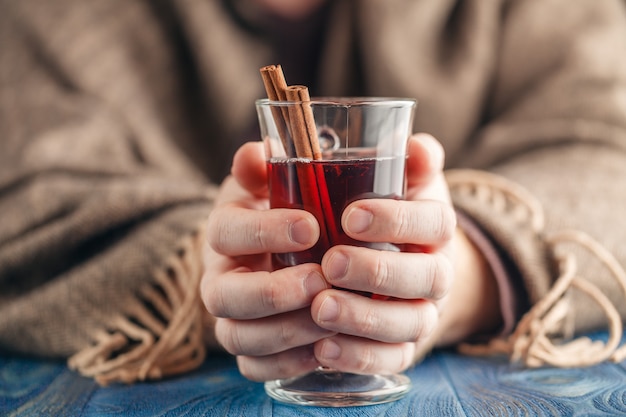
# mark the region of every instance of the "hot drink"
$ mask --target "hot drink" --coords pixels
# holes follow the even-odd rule
[[[349,238],[341,227],[341,217],[347,206],[357,200],[370,199],[403,199],[405,195],[407,145],[411,129],[415,100],[398,98],[334,97],[311,99],[305,86],[288,86],[279,66],[270,66],[260,69],[269,99],[258,100],[256,104],[267,163],[270,205],[272,209],[288,208],[306,210],[314,215],[320,226],[320,238],[310,249],[299,252],[272,254],[272,268],[280,269],[305,263],[320,263],[328,249],[337,245],[357,246],[386,251],[399,251],[406,248],[393,243],[360,241]],[[348,374],[326,368],[320,368],[313,372],[299,377],[267,381],[265,385],[266,392],[273,398],[290,404],[333,406],[371,405],[396,400],[410,389],[410,380],[402,374],[380,375],[364,375]],[[363,291],[359,288],[346,288],[351,292],[378,300],[386,300],[389,296]]]
[[[347,156],[345,151],[331,159],[318,160],[288,159],[269,159],[268,170],[270,193],[270,204],[272,208],[290,208],[303,209],[313,214],[320,224],[320,239],[310,250],[294,253],[273,254],[273,265],[274,269],[310,262],[320,263],[325,252],[332,246],[341,244],[398,250],[394,245],[357,241],[347,236],[341,227],[341,216],[345,208],[352,202],[359,199],[376,198],[403,199],[405,182],[404,177],[405,157],[390,157],[380,158],[370,157],[364,152],[353,151]]]

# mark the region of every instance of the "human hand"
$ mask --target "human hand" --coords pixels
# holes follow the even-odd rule
[[[323,273],[327,281],[335,287],[378,294],[391,299],[369,298],[355,293],[334,288],[326,289],[316,296],[311,307],[312,317],[319,326],[338,334],[320,340],[315,343],[315,355],[321,364],[342,371],[361,373],[391,373],[404,370],[413,363],[418,353],[435,343],[431,336],[436,328],[454,277],[454,254],[452,244],[455,230],[456,220],[443,174],[444,153],[439,143],[429,135],[413,135],[409,141],[406,200],[378,199],[359,200],[347,207],[342,218],[342,226],[345,232],[356,240],[371,242],[389,242],[402,245],[403,252],[382,251],[354,246],[336,246],[328,250],[321,263]]]
[[[322,275],[320,265],[306,264],[271,272],[270,253],[304,250],[312,246],[319,239],[319,226],[313,215],[301,210],[269,209],[265,160],[261,143],[248,143],[239,150],[234,159],[231,176],[223,184],[208,223],[204,258],[205,270],[201,286],[202,298],[209,313],[216,317],[215,328],[216,339],[229,353],[236,355],[240,372],[249,379],[260,381],[307,373],[320,365],[313,353],[313,343],[334,333],[315,325],[310,313],[310,305],[316,294],[329,287]]]
[[[238,152],[233,165],[233,177],[225,181],[209,223],[205,274],[202,285],[203,298],[209,312],[218,317],[215,328],[216,337],[226,350],[237,356],[240,371],[248,378],[258,380],[287,377],[308,372],[321,364],[341,370],[366,373],[402,371],[434,345],[455,343],[478,330],[486,323],[480,320],[494,309],[482,308],[488,304],[497,306],[497,297],[484,289],[493,289],[480,254],[458,229],[454,234],[454,216],[442,172],[443,150],[431,136],[417,135],[411,138],[409,149],[407,201],[381,200],[365,200],[354,203],[344,211],[343,227],[357,239],[403,243],[406,253],[383,252],[344,246],[330,249],[321,265],[307,264],[271,272],[269,252],[296,251],[310,247],[319,237],[319,228],[314,218],[301,210],[268,210],[265,164],[262,149],[258,143],[247,144]],[[355,233],[355,208],[366,208],[375,214],[366,232]],[[333,289],[321,277],[322,272],[330,283],[339,287],[391,296],[393,301],[373,300],[353,293]],[[336,300],[341,312],[336,320],[330,322],[322,313]],[[341,254],[348,255],[351,261],[344,278],[337,280]],[[452,287],[454,271],[464,279]],[[452,250],[452,236],[456,237],[456,251]]]
[[[446,346],[458,343],[475,334],[493,332],[501,323],[497,284],[483,255],[456,224],[455,218],[443,172],[444,153],[439,143],[430,135],[414,135],[409,142],[408,189],[405,201],[387,200],[359,200],[345,209],[342,220],[343,229],[354,239],[374,242],[385,241],[404,245],[403,253],[344,246],[333,247],[325,254],[321,266],[326,280],[335,287],[389,296],[391,300],[367,298],[350,292],[333,289],[324,290],[313,300],[311,311],[317,325],[337,333],[315,342],[315,355],[321,364],[342,371],[360,373],[391,373],[403,371],[435,346]],[[358,209],[371,213],[366,215]]]

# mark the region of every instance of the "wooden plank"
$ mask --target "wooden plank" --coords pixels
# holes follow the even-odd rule
[[[250,382],[240,375],[233,358],[224,356],[208,359],[199,370],[177,377],[150,383],[141,383],[129,386],[123,385],[115,385],[97,390],[83,411],[85,416],[130,415],[134,416],[195,415],[217,416],[230,415],[253,416],[265,416],[272,415],[272,402],[265,396],[262,384]]]
[[[64,370],[65,366],[57,363],[49,362],[43,362],[31,359],[23,358],[12,358],[0,356],[0,415],[6,415],[36,397]]]
[[[367,407],[343,408],[295,407],[274,402],[265,395],[262,384],[250,382],[241,376],[232,357],[220,356],[209,358],[201,368],[194,372],[170,379],[127,386],[122,384],[101,388],[92,381],[67,370],[63,363],[0,357],[0,415],[18,415],[22,416],[57,415],[103,416],[116,415],[149,416],[182,415],[231,416],[287,416],[291,417],[342,416],[483,416],[626,415],[626,365],[607,363],[585,369],[523,369],[510,364],[503,358],[474,358],[461,356],[451,352],[437,352],[409,371],[413,386],[408,396],[397,402]]]
[[[89,400],[90,396],[97,386],[92,380],[81,377],[68,370],[64,364],[57,362],[50,362],[12,358],[10,359],[0,359],[0,373],[1,377],[0,390],[0,410],[5,410],[1,415],[16,416],[53,416],[80,415],[80,411]]]
[[[136,416],[188,415],[227,416],[296,416],[301,417],[357,415],[362,416],[392,416],[415,415],[433,416],[462,415],[462,409],[436,358],[429,358],[417,368],[411,370],[410,375],[413,380],[413,388],[406,398],[398,402],[367,407],[347,408],[296,407],[275,402],[266,397],[262,384],[250,382],[240,375],[232,358],[214,358],[208,360],[201,369],[188,375],[164,381],[130,386],[114,386],[96,391],[83,411],[86,416],[103,416],[125,414]]]
[[[623,370],[619,365],[608,363],[588,368],[561,369],[553,368],[523,369],[510,364],[505,359],[485,358],[471,358],[458,355],[441,355],[439,358],[447,369],[450,380],[455,387],[466,416],[552,416],[559,415],[568,416],[617,415],[626,414],[626,380]]]

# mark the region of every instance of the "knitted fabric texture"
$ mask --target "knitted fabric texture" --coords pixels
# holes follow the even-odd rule
[[[447,182],[454,192],[478,197],[491,206],[503,216],[511,217],[524,228],[536,234],[538,239],[545,239],[556,264],[558,277],[549,292],[532,307],[521,319],[512,333],[502,338],[495,338],[483,345],[461,344],[458,348],[460,352],[472,355],[488,355],[505,354],[513,362],[519,362],[529,367],[551,366],[564,367],[579,367],[595,365],[609,359],[618,363],[626,358],[626,346],[619,347],[623,332],[623,322],[617,309],[594,281],[578,275],[575,253],[566,249],[569,243],[584,247],[592,255],[615,281],[626,300],[626,272],[612,254],[585,233],[574,230],[566,230],[545,235],[544,214],[541,205],[530,193],[505,179],[485,172],[466,170],[447,171]],[[606,316],[609,336],[607,342],[595,341],[583,336],[573,339],[574,329],[571,319],[576,308],[568,294],[577,289],[600,307]]]

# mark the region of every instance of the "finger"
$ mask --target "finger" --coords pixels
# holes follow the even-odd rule
[[[267,196],[267,174],[265,162],[265,157],[263,147],[261,142],[247,142],[238,149],[233,158],[233,163],[231,169],[231,173],[242,187],[257,196]]]
[[[376,251],[372,249],[348,246],[336,246],[328,251],[322,260],[322,271],[328,283],[336,287],[406,299],[424,298],[429,299],[440,299],[447,294],[453,281],[454,270],[450,259],[442,253],[407,253],[384,251]]]
[[[423,133],[419,133],[411,136],[408,143],[407,176],[407,182],[409,187],[429,182],[436,174],[442,171],[444,164],[445,154],[442,146],[433,136]]]
[[[410,201],[401,201],[389,199],[369,199],[365,200],[359,200],[349,205],[342,216],[342,227],[349,236],[359,241],[405,243],[420,245],[439,246],[447,243],[453,236],[456,224],[456,216],[450,205],[442,202],[432,200]]]
[[[201,284],[202,298],[209,313],[216,317],[233,318],[242,320],[265,317],[299,309],[309,306],[315,296],[321,291],[329,287],[321,273],[319,265],[313,264],[304,264],[271,272],[263,271],[254,272],[243,270],[236,270],[203,280]]]
[[[406,200],[430,199],[434,200],[450,202],[450,198],[448,189],[443,172],[445,154],[443,148],[439,142],[429,134],[416,134],[410,138],[408,147],[407,172],[407,189],[405,197]]]
[[[212,249],[221,254],[232,256],[237,256],[269,252],[273,253],[292,252],[300,251],[308,248],[315,244],[319,237],[319,226],[314,216],[303,210],[277,209],[269,210],[252,210],[232,205],[225,205],[214,209],[209,217],[207,229],[207,240]]]
[[[228,205],[245,208],[260,210],[268,210],[270,207],[268,198],[265,196],[256,196],[252,194],[247,190],[241,186],[233,176],[229,174],[222,182],[219,188],[219,191],[214,201],[215,202],[214,207],[220,207]]]
[[[415,343],[403,343],[391,344],[343,335],[337,335],[330,338],[324,339],[316,343],[314,348],[315,356],[322,365],[345,372],[350,372],[360,374],[390,374],[404,371],[412,364],[415,354]]]
[[[319,294],[314,300],[311,306],[311,314],[316,323],[321,327],[339,333],[362,337],[374,340],[391,343],[414,342],[428,336],[436,326],[438,319],[438,309],[432,302],[425,300],[376,300],[346,291],[336,290],[326,290]]]
[[[312,371],[320,365],[313,352],[313,346],[309,345],[292,349],[271,355],[257,357],[243,356],[238,356],[237,361],[240,373],[245,377],[251,380],[260,382],[275,379],[280,379],[292,377],[308,373]]]
[[[234,355],[261,356],[273,354],[296,347],[313,343],[321,338],[330,336],[335,333],[316,325],[310,315],[310,310],[306,308],[294,312],[253,320],[217,319],[215,326],[215,332],[216,338],[226,351]]]

